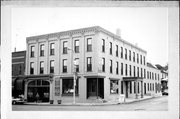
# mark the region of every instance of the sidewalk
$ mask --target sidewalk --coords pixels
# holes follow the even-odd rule
[[[54,106],[103,106],[110,105],[125,104],[129,104],[135,102],[137,102],[150,99],[158,97],[161,97],[159,96],[145,96],[142,98],[137,98],[139,99],[131,98],[127,98],[126,97],[125,102],[121,103],[117,100],[108,101],[103,103],[104,102],[100,103],[74,103],[76,104],[70,103],[55,104],[50,104],[49,102],[47,103],[30,103],[28,102],[23,104],[28,105],[37,105],[41,106],[39,105],[44,106],[42,105],[47,106],[51,106],[49,105]]]

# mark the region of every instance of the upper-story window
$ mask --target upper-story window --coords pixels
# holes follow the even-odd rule
[[[34,62],[31,62],[30,65],[30,74],[34,74]]]
[[[106,40],[102,39],[102,52],[105,52],[105,41]]]
[[[79,53],[79,40],[75,40],[75,45],[74,49],[75,53]]]
[[[131,76],[132,75],[131,72],[131,65],[129,65],[129,75]]]
[[[152,73],[152,78],[154,81],[154,73]]]
[[[121,58],[123,58],[123,47],[121,47]]]
[[[147,79],[149,79],[149,71],[147,71]]]
[[[42,60],[40,63],[40,74],[43,74],[44,72],[44,62]]]
[[[134,77],[136,77],[136,69],[134,65]]]
[[[54,55],[55,53],[55,45],[56,44],[52,43],[50,45],[50,55]]]
[[[143,69],[141,67],[141,77],[143,77]]]
[[[116,55],[118,58],[118,45],[116,45]]]
[[[145,56],[143,56],[144,60],[144,66],[145,64]]]
[[[30,57],[34,57],[35,52],[34,54],[35,50],[35,46],[31,46],[30,50],[31,52],[30,53]]]
[[[66,73],[67,71],[67,59],[63,59],[63,73]]]
[[[139,54],[137,52],[137,63],[139,63]]]
[[[87,38],[87,50],[88,52],[92,51],[92,38]]]
[[[158,75],[158,81],[159,79],[159,73]]]
[[[43,44],[41,45],[40,46],[40,56],[44,56],[44,44]]]
[[[112,73],[112,67],[113,63],[112,65],[112,60],[110,60],[110,73]]]
[[[123,75],[123,63],[121,63],[121,75]]]
[[[146,78],[146,69],[144,69],[144,78]]]
[[[155,72],[155,81],[157,79],[156,74]]]
[[[127,64],[125,64],[125,75],[127,76],[128,75],[127,68]]]
[[[102,58],[102,72],[105,72],[105,58]]]
[[[68,51],[67,45],[67,41],[64,41],[63,44],[63,54],[67,54],[67,49]]]
[[[120,63],[116,62],[116,74],[119,74],[119,64]]]
[[[50,73],[54,73],[54,60],[51,60],[50,63]]]
[[[150,71],[149,74],[150,76],[149,76],[151,80],[151,73]]]
[[[127,59],[127,49],[125,49],[125,59]]]
[[[76,72],[79,72],[79,58],[75,58],[76,66],[75,64],[76,70]]]
[[[110,42],[110,53],[112,56],[112,42]]]
[[[129,59],[131,62],[131,50],[129,50]]]
[[[137,77],[139,77],[139,67],[137,67]]]
[[[140,64],[142,64],[142,55],[140,55]]]
[[[133,52],[133,62],[135,62],[135,52]]]
[[[87,71],[92,71],[92,57],[87,57]]]

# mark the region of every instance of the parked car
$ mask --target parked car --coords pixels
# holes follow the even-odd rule
[[[15,98],[13,96],[12,101],[12,103],[13,105],[18,104],[24,104],[25,102],[24,98],[23,97]]]
[[[165,89],[162,93],[162,95],[168,95],[168,89]]]

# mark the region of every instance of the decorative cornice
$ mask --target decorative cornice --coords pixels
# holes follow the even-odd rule
[[[115,33],[112,33],[103,28],[99,26],[93,26],[95,27],[90,27],[78,29],[66,31],[60,32],[52,33],[41,35],[29,37],[26,38],[27,42],[30,40],[46,39],[51,38],[49,37],[54,37],[61,38],[59,37],[67,35],[71,36],[75,34],[79,34],[77,33],[84,34],[86,32],[96,32],[94,33],[102,32],[109,35],[114,38],[124,43],[125,44],[130,45],[130,46],[135,48],[145,53],[146,53],[148,52],[144,50],[124,40],[119,36],[114,34]]]

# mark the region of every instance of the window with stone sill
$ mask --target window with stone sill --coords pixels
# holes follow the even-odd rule
[[[92,50],[92,38],[87,38],[87,52],[91,52]]]
[[[67,46],[67,41],[64,41],[63,44],[63,54],[67,54],[67,49],[68,51]]]
[[[40,46],[40,56],[44,56],[44,44],[43,44],[41,45]]]
[[[75,44],[74,47],[75,45],[74,49],[75,53],[79,53],[79,40],[75,40]]]
[[[50,55],[54,55],[55,54],[55,50],[54,52],[55,48],[54,43],[51,43],[50,46]]]
[[[34,53],[35,55],[34,51],[35,53],[35,47],[33,46],[31,46],[30,51],[30,57],[34,57]]]

